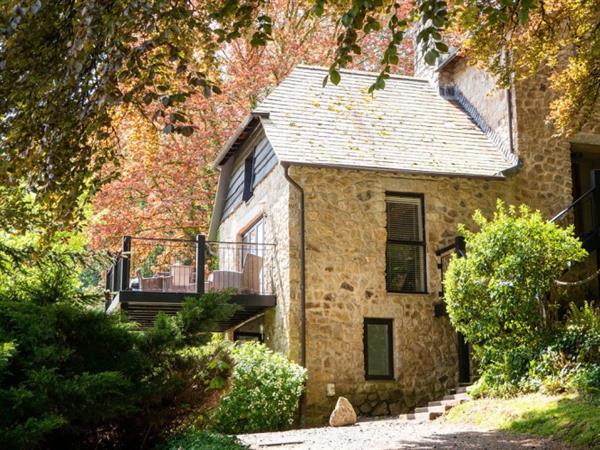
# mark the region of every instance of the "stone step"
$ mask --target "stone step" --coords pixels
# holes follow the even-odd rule
[[[439,412],[434,412],[428,411],[426,412],[422,412],[416,413],[418,412],[404,414],[398,417],[401,419],[407,420],[422,421],[427,421],[434,420],[442,416],[443,413]]]
[[[468,394],[464,393],[460,393],[456,394],[453,394],[444,396],[442,400],[453,400],[466,401],[470,400],[470,398]]]
[[[463,402],[462,400],[440,400],[436,401],[432,401],[428,403],[428,407],[431,407],[446,406],[446,409],[449,409],[453,407],[457,406]]]
[[[458,405],[471,399],[470,398],[467,393],[467,386],[460,385],[455,389],[451,390],[449,395],[444,396],[442,400],[428,402],[428,405],[423,407],[417,407],[413,412],[399,416],[399,419],[419,421],[427,421],[434,420],[442,416],[445,412]]]
[[[448,410],[452,408],[452,406],[448,406],[448,405],[443,404],[441,405],[423,407],[419,407],[415,408],[414,412],[416,413],[433,412],[438,413],[438,412],[442,414]]]

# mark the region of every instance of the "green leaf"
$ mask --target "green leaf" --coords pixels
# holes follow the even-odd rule
[[[434,50],[430,50],[425,54],[424,58],[425,62],[429,65],[434,65],[439,55],[438,51]]]
[[[449,48],[448,47],[445,43],[440,41],[441,42],[436,42],[435,47],[436,45],[437,50],[438,50],[443,53],[444,53],[448,52]]]
[[[340,72],[334,69],[330,69],[329,73],[329,77],[331,81],[334,85],[338,85],[339,84],[341,80],[341,77]]]
[[[529,9],[524,7],[519,10],[518,18],[519,16],[519,21],[520,25],[524,25],[527,23],[529,16]]]

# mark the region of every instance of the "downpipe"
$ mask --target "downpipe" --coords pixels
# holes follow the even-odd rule
[[[305,198],[303,188],[294,180],[290,177],[289,172],[290,163],[282,164],[284,171],[284,178],[300,193],[300,230],[299,234],[300,246],[300,332],[300,362],[302,367],[306,368],[306,282],[305,259]],[[300,421],[301,427],[304,423],[306,406],[306,398],[304,392],[300,399],[300,405],[299,409]]]

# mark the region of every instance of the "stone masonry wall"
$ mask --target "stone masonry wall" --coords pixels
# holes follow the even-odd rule
[[[293,167],[292,174],[304,188],[306,197],[307,351],[308,374],[307,415],[310,423],[322,423],[333,407],[337,395],[346,395],[362,415],[380,415],[404,412],[435,398],[457,383],[457,360],[456,335],[447,318],[433,316],[441,282],[434,251],[451,242],[456,235],[458,222],[472,225],[471,218],[474,209],[492,212],[498,197],[511,204],[534,201],[542,194],[521,189],[523,181],[519,175],[507,180],[466,179],[443,177],[418,176],[326,168]],[[386,227],[385,192],[425,194],[428,295],[387,293],[385,286],[385,259]],[[393,319],[395,381],[364,381],[363,322],[365,317]],[[557,185],[551,190],[556,197],[549,212],[570,195]],[[329,383],[335,384],[336,396],[329,397],[325,394]]]
[[[294,231],[294,242],[290,244],[290,214],[296,214],[297,200],[291,203],[289,185],[284,177],[283,168],[278,165],[255,187],[253,197],[247,202],[242,202],[222,223],[219,229],[219,240],[234,242],[241,241],[241,232],[262,216],[265,221],[265,242],[276,245],[268,251],[273,251],[273,266],[271,272],[274,290],[277,297],[277,306],[266,311],[264,319],[264,330],[265,344],[295,361],[299,361],[300,342],[299,335],[299,308],[298,287],[299,265],[297,253],[297,231]]]

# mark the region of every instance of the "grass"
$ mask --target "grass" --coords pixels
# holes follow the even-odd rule
[[[505,430],[551,438],[583,447],[600,449],[600,400],[594,401],[588,401],[573,395],[549,396],[538,394],[532,394],[509,399],[484,399],[468,402],[454,408],[448,413],[446,420],[453,422],[468,423],[490,429]]]
[[[162,445],[155,450],[247,450],[247,447],[244,446],[234,437],[229,436],[216,433],[198,430],[192,428],[179,434],[175,435]]]

